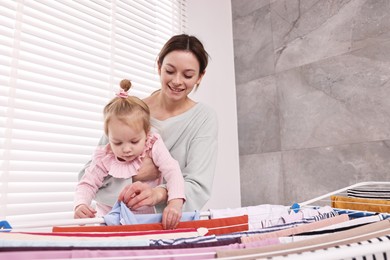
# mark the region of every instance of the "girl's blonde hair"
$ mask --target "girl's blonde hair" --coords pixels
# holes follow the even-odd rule
[[[104,118],[104,130],[106,135],[108,136],[108,125],[111,119],[114,117],[131,127],[137,127],[142,128],[147,133],[149,132],[151,127],[150,122],[150,112],[149,108],[142,100],[137,97],[133,96],[129,96],[127,93],[132,86],[131,81],[127,79],[123,79],[120,83],[121,91],[117,95],[117,97],[113,98],[104,108],[103,112]]]

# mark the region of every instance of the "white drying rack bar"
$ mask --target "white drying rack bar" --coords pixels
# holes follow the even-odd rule
[[[352,189],[358,187],[370,185],[384,185],[390,187],[390,182],[382,182],[373,181],[369,182],[362,182],[351,185],[340,189],[312,199],[310,200],[305,201],[301,203],[298,204],[302,206],[307,206],[323,199],[339,193],[344,192],[350,189]]]
[[[13,230],[18,229],[23,229],[38,228],[56,226],[61,226],[82,225],[86,225],[101,224],[105,223],[104,218],[100,217],[99,217],[94,218],[72,219],[63,219],[51,220],[39,221],[35,221],[31,223],[17,224],[13,225],[11,222],[11,225]]]
[[[39,228],[44,228],[56,226],[63,226],[84,225],[91,225],[104,224],[105,222],[104,218],[102,217],[96,217],[94,218],[70,219],[63,219],[39,221],[35,221],[31,223],[26,223],[18,225],[19,224],[12,225],[12,223],[11,222],[12,230],[30,229]],[[208,218],[210,215],[210,211],[205,211],[200,213],[200,219]]]

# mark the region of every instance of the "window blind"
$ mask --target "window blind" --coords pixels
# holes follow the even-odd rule
[[[103,132],[102,117],[102,109],[117,90],[121,79],[126,78],[132,80],[133,86],[129,93],[143,98],[160,87],[156,65],[156,58],[161,47],[172,35],[186,31],[186,7],[185,0],[137,0],[127,1],[111,0],[78,1],[62,0],[9,0],[0,2],[0,179],[0,220],[21,223],[37,220],[53,220],[73,217],[73,197],[79,171],[90,158]]]

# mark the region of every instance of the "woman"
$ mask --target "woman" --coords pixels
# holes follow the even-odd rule
[[[208,62],[208,54],[201,43],[196,37],[183,34],[174,36],[164,45],[158,57],[157,62],[161,85],[160,89],[144,100],[150,109],[152,126],[157,130],[174,159],[178,161],[184,178],[186,199],[183,211],[201,210],[210,197],[217,157],[217,143],[218,125],[216,113],[204,104],[195,102],[188,96],[194,88],[197,89],[205,73]],[[164,207],[167,197],[167,190],[163,185],[152,189],[143,181],[157,178],[158,171],[150,160],[144,162],[137,176],[133,178],[134,183],[130,184],[123,189],[119,196],[118,200],[125,202],[128,207],[135,210],[143,206],[155,206],[160,213]]]

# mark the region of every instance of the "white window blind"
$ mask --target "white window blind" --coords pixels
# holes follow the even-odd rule
[[[21,223],[37,220],[53,220],[73,217],[73,196],[79,171],[90,158],[102,134],[102,109],[119,87],[120,80],[124,78],[131,79],[133,84],[130,93],[142,98],[159,88],[159,81],[155,64],[158,53],[162,46],[172,35],[185,32],[186,20],[186,9],[185,0],[129,0],[125,1],[107,0],[73,1],[69,0],[5,0],[0,2],[0,195],[0,220]]]

